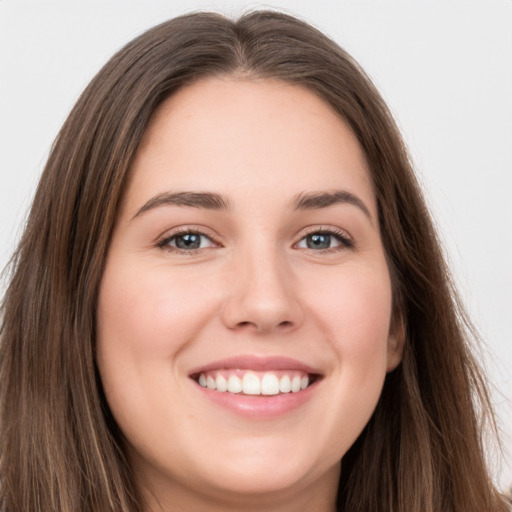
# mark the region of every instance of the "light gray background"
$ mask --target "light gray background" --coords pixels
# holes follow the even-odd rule
[[[122,45],[147,28],[170,17],[200,8],[235,16],[250,8],[276,7],[304,18],[333,37],[361,63],[380,89],[396,117],[410,149],[445,244],[446,252],[465,301],[487,344],[486,361],[505,438],[508,464],[493,464],[496,479],[503,487],[512,484],[511,450],[512,350],[512,21],[512,0],[368,1],[285,0],[268,2],[179,0],[99,1],[0,0],[0,268],[5,265],[21,232],[26,212],[54,137],[78,95],[99,68]]]

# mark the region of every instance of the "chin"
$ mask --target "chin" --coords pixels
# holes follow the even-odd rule
[[[325,472],[325,468],[316,467],[312,468],[311,461],[301,461],[292,456],[275,458],[263,452],[257,457],[246,458],[234,464],[226,458],[224,464],[213,467],[205,479],[209,481],[212,487],[226,492],[248,496],[252,495],[256,496],[292,493],[298,488],[302,488],[313,482]],[[339,464],[333,469],[337,473],[339,469]]]

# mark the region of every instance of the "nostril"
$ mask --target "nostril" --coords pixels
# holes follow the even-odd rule
[[[267,331],[273,326],[267,325],[263,322],[241,321],[236,324],[235,329],[240,330],[253,329],[257,331]],[[275,328],[282,330],[287,330],[294,326],[294,322],[286,320],[275,324]]]

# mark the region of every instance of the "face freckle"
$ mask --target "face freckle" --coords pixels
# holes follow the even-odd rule
[[[260,496],[336,489],[340,460],[368,422],[378,400],[387,371],[400,363],[401,338],[391,331],[391,283],[378,226],[376,203],[364,155],[352,132],[321,99],[305,89],[277,81],[210,78],[184,88],[162,104],[149,124],[131,171],[131,178],[110,246],[99,295],[97,361],[108,404],[127,441],[130,460],[158,500],[190,500],[196,492],[220,499],[240,492]]]

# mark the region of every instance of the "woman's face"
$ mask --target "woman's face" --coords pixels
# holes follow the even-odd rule
[[[167,100],[154,115],[140,147],[109,250],[99,296],[97,361],[108,404],[127,441],[129,458],[142,482],[161,500],[197,495],[221,500],[229,496],[273,496],[273,500],[316,492],[318,496],[336,492],[340,460],[368,422],[380,395],[386,373],[400,363],[401,342],[390,329],[392,303],[390,277],[380,236],[376,202],[364,156],[354,135],[323,101],[304,88],[276,81],[211,78],[188,86]]]

